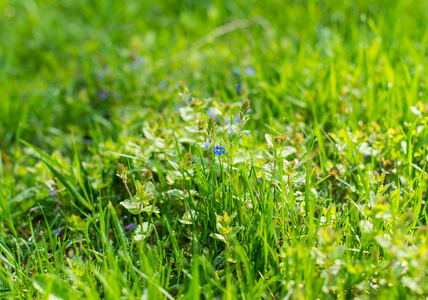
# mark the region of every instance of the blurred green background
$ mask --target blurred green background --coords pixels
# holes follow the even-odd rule
[[[90,142],[89,131],[94,130],[103,136],[114,139],[125,129],[130,133],[140,129],[141,120],[149,109],[174,109],[178,82],[185,81],[195,96],[214,97],[223,102],[235,102],[249,96],[257,112],[255,119],[264,122],[271,117],[284,122],[296,118],[296,112],[307,123],[316,122],[327,131],[342,126],[357,126],[358,121],[388,123],[402,123],[412,117],[408,107],[426,98],[427,68],[426,54],[428,38],[427,23],[428,1],[274,1],[113,1],[65,0],[61,1],[5,0],[0,2],[0,147],[7,152],[13,152],[20,138],[50,150],[66,146],[72,132],[81,143]]]

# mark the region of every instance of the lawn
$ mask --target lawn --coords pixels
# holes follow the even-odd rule
[[[0,7],[0,298],[27,299],[421,299],[428,296],[427,164],[428,120],[428,0],[417,0],[231,1],[113,0],[3,0]]]

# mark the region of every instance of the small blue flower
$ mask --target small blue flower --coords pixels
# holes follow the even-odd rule
[[[236,83],[235,86],[235,91],[238,96],[239,94],[240,96],[241,92],[242,87],[240,83]]]
[[[250,67],[247,67],[246,70],[246,74],[251,77],[254,77],[256,74],[254,69],[251,65]]]
[[[244,134],[248,136],[252,135],[251,134],[251,131],[249,130],[244,130],[243,133]]]
[[[228,132],[227,130],[228,134],[233,135],[234,135],[236,131],[236,127],[237,126],[233,125],[228,129]]]
[[[250,107],[247,112],[247,114],[251,114],[253,111],[252,107],[251,109]]]
[[[240,123],[241,121],[239,117],[237,116],[235,116],[233,120],[235,123]]]
[[[209,117],[213,117],[216,121],[220,122],[221,121],[220,119],[215,112],[215,109],[211,107],[211,108],[208,109],[208,113],[207,111]]]
[[[219,156],[220,156],[226,152],[226,149],[225,148],[220,146],[219,144],[218,146],[217,146],[213,149],[213,153],[218,155]]]
[[[56,189],[55,188],[51,190],[49,190],[49,194],[50,196],[55,197],[56,195]]]
[[[145,66],[147,62],[145,58],[143,57],[139,57],[137,58],[133,61],[132,61],[131,65],[133,69],[137,69],[141,67],[144,67]]]
[[[206,139],[206,143],[205,141],[204,145],[207,151],[210,147],[210,140],[208,139]]]

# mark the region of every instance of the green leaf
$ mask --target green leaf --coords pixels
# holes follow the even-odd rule
[[[192,133],[199,133],[199,129],[195,126],[188,126],[183,128]]]
[[[182,218],[178,220],[183,224],[188,224],[188,225],[193,223],[197,218],[197,214],[195,210],[191,209],[189,211],[184,213]]]
[[[169,162],[175,170],[179,171],[180,168],[178,164],[174,162],[170,161]]]
[[[242,228],[238,226],[235,226],[227,235],[227,239],[230,240],[236,236],[236,235]]]
[[[145,161],[144,159],[134,156],[125,154],[117,153],[118,152],[106,151],[108,152],[104,152],[106,153],[121,157],[123,157],[137,160],[141,161]]]
[[[14,226],[12,218],[10,213],[9,206],[6,199],[4,198],[2,189],[0,187],[0,200],[1,214],[7,222],[10,229],[11,229],[12,233],[15,237],[17,237],[17,233]],[[0,160],[0,165],[1,163],[1,158]],[[1,164],[0,167],[2,167]]]
[[[149,127],[145,127],[142,129],[143,133],[147,139],[154,139],[155,137],[152,131]]]
[[[144,206],[144,203],[140,201],[130,200],[128,199],[119,203],[126,208],[129,212],[136,215],[141,213],[142,212],[151,212],[152,210],[152,206]],[[159,213],[159,211],[155,206],[153,209],[153,212],[158,213]]]
[[[183,120],[187,122],[188,121],[194,120],[195,116],[195,113],[192,108],[188,107],[183,107],[179,109],[180,115]]]
[[[79,299],[82,295],[74,289],[65,281],[55,276],[46,274],[47,275],[36,275],[33,282],[34,287],[43,295],[49,295],[45,298],[52,300],[61,299],[67,300],[68,299]]]
[[[246,153],[242,152],[237,152],[235,157],[234,160],[233,165],[248,161],[249,159],[250,161],[251,156]]]
[[[53,167],[46,161],[42,158],[42,161],[48,168],[59,180],[66,188],[75,198],[77,200],[82,204],[92,211],[94,209],[93,208],[92,204],[87,201],[84,197],[80,195],[74,187]]]
[[[67,262],[70,268],[73,273],[80,277],[85,273],[85,268],[86,268],[85,264],[82,259],[79,255],[75,255],[72,259],[68,258],[67,257]]]
[[[175,198],[183,199],[183,192],[182,190],[174,189],[166,192],[166,194]],[[189,193],[190,191],[190,195],[199,195],[199,193],[198,192],[194,190],[190,190],[185,192],[187,198],[189,195]]]
[[[141,226],[139,224],[138,226],[135,230],[135,233],[134,240],[138,242],[146,239],[150,236],[153,231],[154,227],[154,225],[148,222],[144,222],[143,225],[143,230],[141,230]]]
[[[267,142],[268,147],[272,149],[274,148],[273,141],[273,139],[271,135],[267,134],[265,134],[265,138]]]
[[[257,156],[258,159],[274,159],[274,156],[269,153],[268,151],[264,150],[260,152],[259,153]]]
[[[23,140],[20,140],[24,145],[30,148],[40,155],[39,159],[40,158],[41,158],[48,162],[52,165],[56,165],[57,163],[51,156],[42,150],[38,148]],[[67,171],[71,170],[69,169],[71,168],[67,165],[63,165],[65,166],[61,166]]]
[[[296,149],[292,147],[285,147],[281,152],[279,156],[283,158],[284,158],[296,152]]]
[[[214,238],[215,239],[216,239],[225,243],[227,243],[224,237],[224,236],[221,235],[216,233],[211,233],[210,236]]]

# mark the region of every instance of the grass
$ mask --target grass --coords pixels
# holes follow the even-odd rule
[[[369,299],[419,299],[428,295],[426,275],[428,251],[426,219],[428,109],[426,105],[428,29],[426,23],[428,1],[242,1],[54,1],[8,0],[0,2],[0,153],[0,297],[18,299],[120,299]]]

